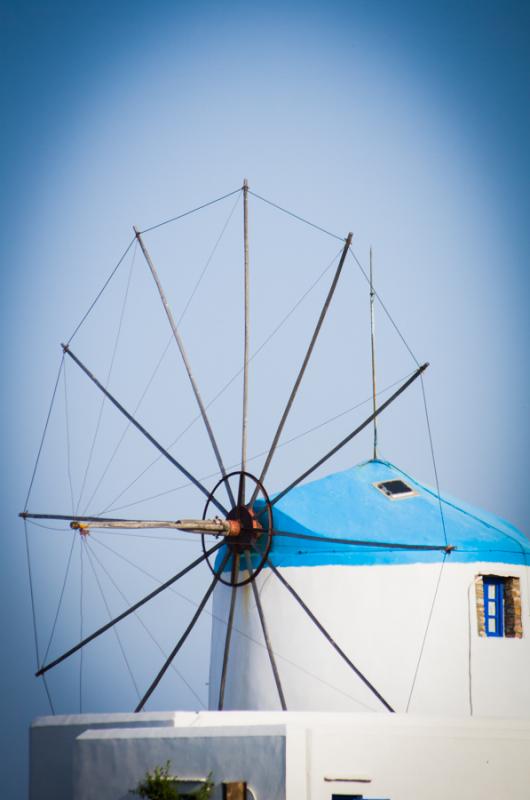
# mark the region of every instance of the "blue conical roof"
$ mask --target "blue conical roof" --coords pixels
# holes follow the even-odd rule
[[[389,462],[373,459],[349,469],[297,487],[292,490],[274,505],[274,528],[279,531],[352,540],[363,540],[381,544],[403,544],[415,546],[435,546],[437,550],[418,550],[316,541],[278,536],[274,537],[271,558],[275,564],[287,566],[307,566],[327,564],[349,564],[356,565],[437,562],[445,556],[452,562],[495,562],[530,565],[530,540],[518,529],[496,516],[445,496],[439,499],[436,491],[423,485]],[[392,500],[374,484],[396,480],[404,481],[414,493]],[[452,548],[447,555],[444,549],[448,544]]]

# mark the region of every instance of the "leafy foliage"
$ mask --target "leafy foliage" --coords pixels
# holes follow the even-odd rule
[[[148,771],[143,779],[131,793],[139,796],[148,800],[209,800],[214,787],[210,774],[205,783],[195,790],[187,791],[183,794],[179,793],[178,786],[179,780],[170,775],[170,761],[168,760],[164,766],[156,766],[152,771]]]

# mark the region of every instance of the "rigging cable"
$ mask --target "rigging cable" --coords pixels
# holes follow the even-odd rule
[[[372,395],[370,397],[314,426],[279,443],[278,449],[282,448],[331,423],[372,401]],[[112,512],[135,506],[140,504],[172,493],[186,488],[192,484],[188,482],[171,489],[141,499],[134,502],[117,507],[107,507],[102,513]],[[380,390],[377,394],[377,398],[389,391],[395,386],[400,384],[414,373],[412,372]],[[253,455],[247,459],[247,463],[258,459],[267,454],[268,450],[264,450]],[[218,471],[202,476],[199,480],[204,481],[213,478],[217,478],[222,474]],[[240,462],[238,461],[228,467],[230,469],[234,469],[238,467]]]
[[[431,551],[442,551],[449,552],[447,545],[417,544],[397,542],[383,542],[375,540],[362,540],[338,537],[317,533],[304,533],[278,530],[273,529],[273,536],[297,539],[305,541],[313,541],[341,545],[366,546],[370,547],[394,550]]]
[[[100,290],[69,338],[66,343],[69,345],[95,306],[114,276],[132,246],[137,240],[135,235],[131,240]],[[145,229],[140,233],[145,233],[194,213],[200,210],[231,196],[237,192],[241,192],[241,188],[186,212],[180,215]]]
[[[239,192],[236,200],[213,247],[198,278],[187,302],[177,321],[177,328],[179,328],[206,273],[230,222],[239,203],[242,195]]]
[[[80,640],[83,640],[83,630],[84,626],[83,611],[83,591],[84,575],[83,552],[83,538],[81,535],[80,540],[80,597],[79,601],[80,617]],[[83,664],[84,656],[83,649],[80,650],[79,671],[79,713],[82,714],[82,692],[83,670]]]
[[[436,460],[426,397],[423,375],[420,375],[421,387],[430,447],[440,512],[441,524],[445,540],[447,545],[447,538],[445,522],[440,494],[440,490]],[[419,362],[394,319],[391,315],[378,292],[372,287],[374,294],[377,298],[383,310],[417,367],[419,367]],[[366,271],[363,267],[359,259],[350,246],[350,253],[365,279],[370,286],[370,279]]]
[[[40,668],[40,659],[38,638],[36,616],[36,612],[34,591],[29,543],[28,530],[26,521],[24,518],[25,545],[28,571],[30,594],[32,617],[32,621],[34,641],[35,653],[37,668]],[[45,690],[52,714],[54,715],[55,712],[52,700],[46,680],[43,681]]]
[[[63,352],[60,363],[53,391],[46,418],[44,427],[39,446],[29,486],[23,509],[26,511],[33,486],[46,435],[56,395],[61,374],[64,364],[64,352]]]
[[[249,189],[248,193],[254,197],[299,221],[331,237],[340,241],[345,241],[345,237],[340,236],[331,232],[312,222],[286,209],[254,192]]]
[[[23,509],[27,510],[39,463],[47,432],[52,411],[60,379],[64,364],[64,354],[63,352],[60,362],[46,418],[45,423],[31,477]],[[24,520],[25,545],[30,593],[33,632],[36,662],[38,669],[40,666],[40,657],[37,628],[35,598],[28,531],[26,520]],[[55,714],[55,711],[48,685],[44,678],[43,683],[52,714]]]
[[[114,365],[121,334],[133,272],[137,250],[137,246],[134,246],[129,272],[122,304],[113,348],[110,362],[105,382],[105,388],[108,388]],[[104,394],[101,400],[96,425],[82,482],[75,513],[77,514],[79,510],[84,492],[89,471],[91,465],[95,447],[101,424],[106,398]]]
[[[141,235],[171,223],[177,221],[198,211],[217,203],[234,195],[234,194],[242,192],[242,186],[224,195],[185,212],[149,227],[140,231]]]
[[[68,346],[70,344],[85,321],[90,314],[94,307],[109,284],[124,260],[130,249],[136,241],[135,236],[133,238],[112,270],[109,276],[82,318],[73,332],[67,341]]]
[[[308,289],[303,294],[261,344],[252,354],[248,360],[249,365],[278,332],[301,304],[317,285],[324,277],[334,264],[342,249],[341,248]],[[106,513],[119,499],[126,492],[150,469],[161,459],[157,456],[153,461],[148,464],[141,473],[136,476],[111,502],[100,514]],[[214,402],[215,403],[243,372],[243,367],[241,367],[205,406],[208,410]],[[202,416],[198,413],[170,444],[167,450],[171,450],[175,445]]]
[[[336,686],[318,676],[297,663],[273,650],[273,655],[291,666],[307,675],[323,685],[337,692],[357,704],[370,711],[375,709],[337,686]],[[125,556],[116,551],[108,545],[92,536],[92,541],[111,552],[119,559],[133,567],[156,583],[160,585],[162,581]],[[245,639],[264,650],[266,650],[266,645],[238,628],[234,625],[232,630]],[[199,604],[172,586],[170,586],[170,591],[193,606],[197,608]],[[205,613],[213,620],[219,622],[226,627],[228,624],[226,620],[205,608]]]
[[[423,376],[423,375],[420,376],[421,384],[421,388],[425,414],[427,428],[435,480],[442,529],[446,545],[448,542],[445,519],[443,511],[437,467],[433,442],[430,422]]]
[[[501,528],[485,520],[468,510],[457,505],[446,498],[442,498],[443,505],[455,510],[479,523],[487,528],[497,531],[507,537],[512,539],[521,549],[524,555],[525,551],[520,542]],[[398,471],[410,481],[420,487],[427,493],[436,498],[436,492],[423,485],[409,475],[402,469],[395,467]],[[468,549],[459,548],[463,552],[475,552],[471,549],[467,550]],[[520,552],[518,551],[498,551],[501,552]]]
[[[364,684],[377,698],[389,712],[394,713],[394,709],[384,698],[369,680],[353,662],[303,600],[293,587],[286,579],[267,556],[266,561],[273,573],[292,596],[324,637],[342,659]],[[252,542],[252,546],[255,551],[259,552],[258,548]]]
[[[117,627],[115,625],[113,629],[116,639],[124,660],[128,672],[134,687],[138,699],[140,699],[140,692],[122,643]],[[87,557],[100,592],[105,607],[110,621],[113,617],[111,611],[98,576],[93,563],[91,552],[88,546],[88,542],[86,542],[87,548]]]
[[[58,619],[60,612],[65,591],[72,559],[76,539],[75,535],[73,536],[68,558],[62,586],[60,593],[56,611],[48,643],[46,649],[43,661],[42,663],[46,663],[54,636]]]
[[[181,325],[195,295],[218,248],[235,211],[240,199],[239,194],[234,204],[208,257],[188,300],[177,321],[177,329]],[[130,420],[126,425],[106,465],[92,494],[85,507],[85,512],[91,506],[92,502],[117,454],[131,425]],[[135,416],[153,382],[164,359],[173,341],[173,335],[171,335],[154,369],[151,374],[143,391],[133,411],[133,416]],[[196,417],[199,419],[200,415]]]
[[[68,478],[72,511],[72,515],[75,515],[76,511],[73,486],[71,464],[71,443],[69,417],[69,408],[67,384],[67,367],[65,362],[63,373],[64,395],[65,421],[66,445],[67,469]]]
[[[405,339],[398,326],[391,315],[378,292],[374,288],[373,291],[379,302],[382,308],[395,330],[417,367],[419,367],[420,363]],[[350,246],[350,253],[353,259],[359,268],[366,281],[370,286],[370,279],[357,256]]]
[[[420,375],[421,389],[426,421],[431,456],[434,474],[441,526],[446,546],[448,541],[445,519],[444,515],[436,460],[424,383],[423,375]],[[416,667],[406,709],[408,711],[416,682],[425,644],[429,629],[448,552],[446,551],[443,557],[430,611],[426,626],[418,660]],[[419,362],[413,352],[387,308],[379,294],[371,287],[385,313],[416,365],[419,366]],[[350,252],[366,281],[370,284],[370,279],[351,246]]]
[[[447,557],[447,553],[444,553],[438,576],[434,593],[427,621],[414,674],[405,711],[408,713],[416,683],[423,655],[428,633],[432,618],[439,591],[442,576]]]
[[[54,717],[56,713],[54,705],[52,701],[51,694],[48,686],[47,679],[45,675],[43,675],[42,678],[45,690],[50,707],[53,716],[54,714]]]
[[[97,562],[104,573],[125,602],[128,607],[131,604],[103,563],[92,549],[92,555]],[[137,611],[133,614],[156,646],[165,660],[168,654],[162,647],[142,619]],[[171,667],[176,674],[183,682],[194,696],[201,706],[205,709],[205,704],[197,693],[174,664],[172,662]],[[94,539],[99,545],[101,543]]]

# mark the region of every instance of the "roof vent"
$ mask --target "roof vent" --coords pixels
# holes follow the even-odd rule
[[[410,486],[401,479],[395,479],[372,484],[390,499],[403,499],[409,497],[416,496],[418,493]]]

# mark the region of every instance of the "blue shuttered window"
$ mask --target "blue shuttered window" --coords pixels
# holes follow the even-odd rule
[[[504,597],[505,583],[503,578],[495,576],[483,576],[484,600],[485,628],[486,636],[491,637],[504,637]]]

